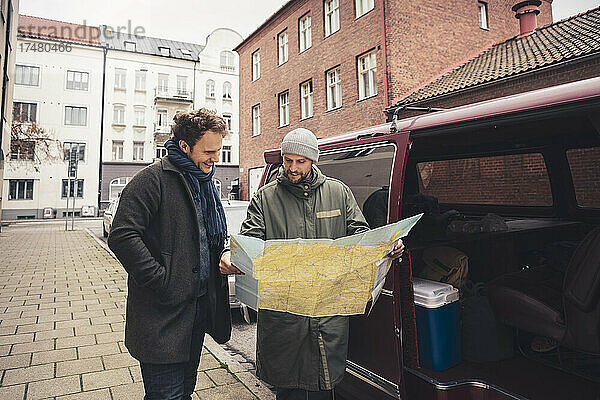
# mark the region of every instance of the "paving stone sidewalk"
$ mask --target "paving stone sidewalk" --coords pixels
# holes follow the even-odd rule
[[[123,343],[125,315],[126,285],[126,273],[101,242],[83,230],[67,231],[59,224],[44,224],[24,225],[17,224],[2,228],[0,235],[0,400],[67,399],[91,399],[96,400],[143,399],[143,388],[138,362],[129,355]],[[274,399],[273,393],[207,336],[198,373],[194,399]]]

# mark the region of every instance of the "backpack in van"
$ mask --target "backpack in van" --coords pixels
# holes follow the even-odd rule
[[[466,281],[468,272],[468,256],[455,248],[444,246],[432,247],[427,248],[423,251],[422,262],[415,273],[415,275],[421,278],[450,284],[457,289],[462,289]]]

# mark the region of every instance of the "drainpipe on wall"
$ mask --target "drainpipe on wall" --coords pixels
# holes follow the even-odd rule
[[[527,1],[522,1],[513,6],[512,9],[516,13],[515,17],[519,20],[520,29],[520,33],[519,37],[523,37],[528,35],[534,32],[537,27],[537,16],[540,12],[539,6],[542,4],[541,0],[525,0]]]
[[[105,101],[105,93],[106,71],[106,61],[108,48],[106,47],[107,45],[103,49],[103,71],[101,103],[101,110],[100,133],[100,140],[99,163],[99,169],[98,198],[97,202],[98,206],[98,212],[100,212],[101,203],[102,187],[102,180],[103,158],[103,151],[104,123]]]
[[[381,0],[380,6],[381,12],[380,12],[382,32],[382,39],[381,37],[382,45],[382,62],[383,72],[384,94],[384,109],[387,109],[389,105],[388,80],[388,69],[387,54],[386,35],[385,12],[385,6],[386,0]]]
[[[196,87],[196,65],[198,60],[199,62],[199,55],[197,55],[197,60],[194,60],[193,73],[193,84],[192,103],[192,110],[193,110],[197,109],[195,107]]]

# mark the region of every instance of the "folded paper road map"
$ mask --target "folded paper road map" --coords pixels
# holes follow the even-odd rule
[[[406,235],[422,216],[421,214],[362,233],[337,239],[312,239],[264,240],[236,234],[231,235],[231,263],[245,274],[236,276],[236,297],[243,303],[254,309],[268,309],[309,316],[351,315],[364,313],[369,299],[374,305],[384,284],[386,275],[391,265],[391,260],[386,256],[391,250],[395,242]]]

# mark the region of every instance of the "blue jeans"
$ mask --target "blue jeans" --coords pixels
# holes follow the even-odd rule
[[[141,371],[145,392],[144,400],[190,400],[196,384],[197,372],[200,360],[205,332],[208,300],[206,295],[196,299],[196,313],[193,327],[191,348],[189,361],[184,363],[162,364],[140,363]]]

